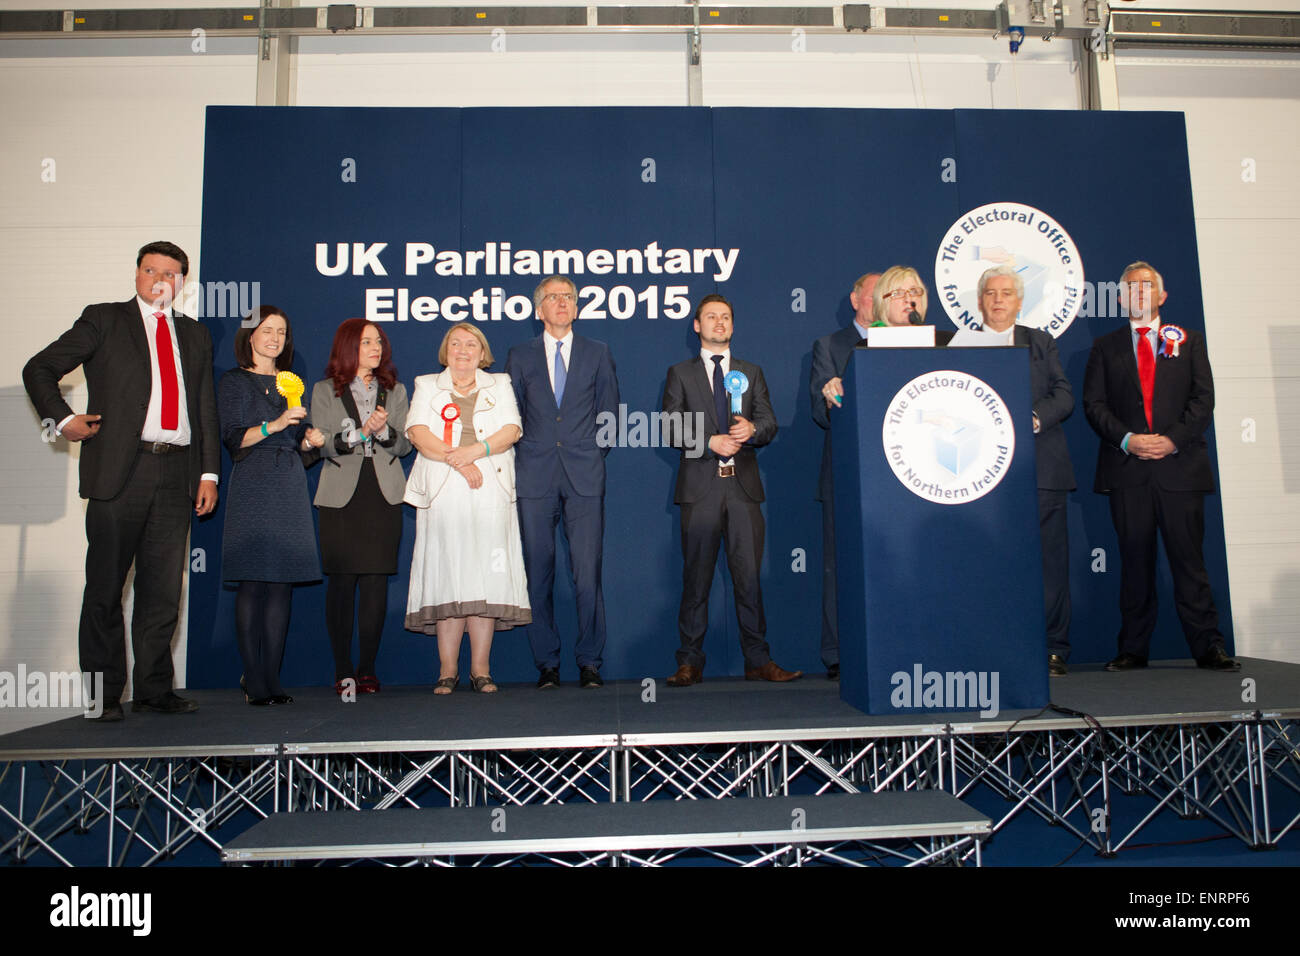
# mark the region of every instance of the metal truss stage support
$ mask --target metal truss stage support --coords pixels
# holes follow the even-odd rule
[[[1207,820],[1251,848],[1270,849],[1300,827],[1300,812],[1290,816],[1300,794],[1300,718],[1291,713],[1165,715],[1158,721],[1052,717],[985,722],[662,733],[514,740],[284,745],[210,754],[128,753],[78,757],[0,749],[0,821],[0,849],[12,862],[145,866],[167,861],[184,851],[186,862],[217,862],[231,840],[274,814],[314,820],[327,814],[443,807],[454,813],[545,806],[581,811],[621,804],[675,804],[705,813],[707,805],[796,800],[811,815],[824,798],[842,794],[918,794],[941,791],[966,802],[997,796],[1005,806],[987,828],[992,837],[1025,813],[1065,830],[1105,858],[1133,846],[1135,837],[1161,814]],[[646,855],[643,847],[589,846],[565,865],[607,861],[612,853],[630,863],[664,863],[681,859],[687,847],[658,844],[662,853]],[[958,846],[912,846],[908,860],[979,862],[979,844],[970,840]],[[841,838],[806,851],[819,862],[861,862],[883,852],[879,845],[842,852],[834,848]],[[420,853],[408,857],[439,866],[457,854]],[[805,859],[784,847],[766,862]],[[521,846],[504,855],[518,860],[539,850]],[[735,863],[742,857],[716,845],[708,849]]]

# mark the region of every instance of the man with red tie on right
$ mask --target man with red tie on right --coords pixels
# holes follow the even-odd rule
[[[1211,423],[1214,400],[1213,379],[1202,335],[1161,321],[1160,308],[1168,297],[1159,272],[1141,260],[1126,267],[1121,279],[1121,297],[1130,318],[1127,327],[1095,339],[1088,361],[1083,392],[1085,416],[1101,440],[1094,490],[1108,495],[1121,556],[1121,622],[1117,656],[1105,666],[1109,672],[1147,667],[1149,642],[1158,616],[1155,588],[1156,532],[1158,527],[1173,576],[1176,608],[1197,667],[1219,671],[1238,671],[1240,665],[1227,655],[1202,554],[1204,495],[1215,488],[1204,433]]]

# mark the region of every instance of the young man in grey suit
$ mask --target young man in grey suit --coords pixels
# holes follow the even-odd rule
[[[682,448],[674,500],[680,506],[684,571],[678,624],[681,645],[677,653],[678,670],[666,680],[671,687],[689,686],[701,682],[705,660],[703,644],[708,622],[708,602],[720,541],[725,541],[743,652],[746,680],[792,681],[802,673],[785,671],[771,659],[765,636],[766,626],[759,579],[763,552],[765,527],[760,504],[765,498],[754,451],[775,437],[777,426],[761,367],[732,357],[729,347],[733,330],[733,308],[723,296],[714,294],[703,297],[695,313],[694,327],[700,338],[701,353],[668,369],[663,410],[679,422],[689,415],[703,414],[709,432],[708,453],[692,459]],[[739,372],[748,382],[744,388],[727,389],[725,380]],[[740,412],[732,412],[732,394],[740,393]]]
[[[197,704],[174,694],[171,643],[176,628],[191,512],[205,516],[216,507],[220,454],[210,335],[198,322],[170,309],[189,269],[186,253],[171,242],[153,242],[140,249],[137,258],[134,299],[88,306],[71,329],[29,361],[23,371],[24,386],[41,417],[53,421],[63,438],[83,443],[80,464],[80,495],[86,499],[86,580],[79,631],[80,665],[84,673],[104,673],[101,722],[123,719],[120,700],[126,681],[122,589],[133,562],[136,568],[132,633],[134,710],[173,714],[197,711]],[[75,414],[60,394],[58,380],[82,365],[88,389],[87,413]]]
[[[985,271],[978,282],[978,303],[985,331],[1006,334],[1008,345],[1029,347],[1036,460],[1048,663],[1050,676],[1065,676],[1069,654],[1070,602],[1068,548],[1067,496],[1076,486],[1069,453],[1061,423],[1073,412],[1074,402],[1071,385],[1064,372],[1054,338],[1048,332],[1016,324],[1024,294],[1023,280],[1013,268],[1002,266]]]

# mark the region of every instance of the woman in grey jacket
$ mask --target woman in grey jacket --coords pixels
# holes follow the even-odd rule
[[[405,435],[408,398],[392,363],[390,343],[380,328],[359,318],[345,319],[336,332],[324,379],[314,385],[311,409],[314,426],[324,433],[323,462],[315,503],[318,508],[323,569],[328,578],[326,601],[327,624],[335,665],[337,693],[345,694],[348,679],[355,679],[356,693],[377,693],[380,689],[375,667],[387,606],[388,577],[396,572],[402,525],[402,503],[406,478],[400,459],[412,449]],[[351,655],[354,618],[358,619],[360,659],[354,672]]]

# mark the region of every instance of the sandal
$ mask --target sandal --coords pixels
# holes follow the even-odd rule
[[[458,674],[450,677],[441,678],[434,683],[434,693],[437,695],[444,695],[452,693],[455,689],[458,683]]]
[[[473,691],[480,693],[496,693],[499,689],[488,673],[483,675],[473,676],[471,684]]]

